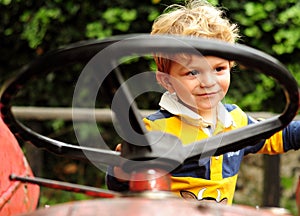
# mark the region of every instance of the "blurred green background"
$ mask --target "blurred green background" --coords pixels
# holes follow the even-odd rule
[[[104,0],[98,1],[60,0],[42,1],[0,0],[0,86],[4,85],[5,81],[16,74],[22,66],[26,65],[33,59],[48,52],[82,40],[101,39],[111,36],[133,33],[150,33],[152,23],[157,16],[162,13],[166,6],[175,3],[183,3],[178,0]],[[300,2],[296,0],[262,0],[258,1],[242,0],[238,1],[222,0],[210,0],[212,4],[222,7],[231,21],[238,24],[242,36],[239,42],[263,51],[273,56],[283,63],[298,81],[300,81]],[[37,176],[105,188],[104,174],[91,164],[60,157],[45,152],[20,141],[22,147]],[[284,106],[284,97],[279,86],[274,82],[260,74],[247,73],[241,76],[233,72],[233,79],[230,91],[225,102],[236,103],[247,112],[264,111],[275,113],[280,112]],[[78,75],[82,68],[82,64],[77,67],[69,68],[70,73],[51,73],[47,76],[30,82],[21,92],[13,104],[17,106],[67,107],[71,105],[73,89]],[[42,122],[33,119],[24,121],[33,129],[49,137],[71,143],[76,143],[72,122],[56,119]],[[51,205],[62,202],[92,198],[84,195],[42,188],[40,205]],[[294,193],[285,191],[293,191],[295,183],[294,175],[289,172],[281,178],[281,187],[280,206],[290,209],[295,215]],[[247,187],[249,179],[243,178],[244,182],[238,184],[236,203],[242,203],[254,206],[261,205],[261,189],[254,190],[249,194],[243,193],[242,187]],[[100,132],[112,149],[120,140],[113,127],[110,123],[102,123],[98,125]],[[263,168],[263,158],[254,155],[253,159],[247,157],[241,171],[242,178],[251,166],[258,167],[252,176],[260,175]],[[157,109],[158,96],[145,95],[138,99],[143,109]],[[141,60],[139,64],[140,70],[153,67],[153,62]],[[123,65],[125,71],[136,70],[137,66],[131,61],[129,65]],[[295,158],[290,165],[295,171],[299,163],[299,156],[289,156]],[[89,129],[85,128],[83,136],[89,137]],[[100,109],[108,107],[99,102]]]

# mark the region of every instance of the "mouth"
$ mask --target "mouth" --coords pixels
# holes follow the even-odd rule
[[[197,96],[203,97],[207,97],[215,95],[219,92],[217,91],[215,92],[208,92],[200,94],[197,94]]]

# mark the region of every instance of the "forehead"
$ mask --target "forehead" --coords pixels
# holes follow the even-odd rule
[[[172,59],[172,64],[170,65],[185,67],[212,67],[215,65],[224,64],[229,62],[228,60],[220,58],[221,57],[211,56],[196,55],[186,54],[177,54],[179,55],[174,55],[174,59]]]

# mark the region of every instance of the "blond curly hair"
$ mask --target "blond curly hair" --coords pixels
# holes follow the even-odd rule
[[[161,34],[176,35],[198,37],[215,39],[224,41],[230,43],[234,43],[238,40],[239,36],[238,28],[236,24],[232,24],[224,15],[224,11],[219,8],[213,6],[206,1],[202,0],[191,0],[187,1],[185,5],[179,5],[177,4],[171,5],[165,9],[164,13],[159,16],[154,22],[152,28],[151,34],[154,35],[163,35]],[[157,56],[155,56],[155,60],[159,71],[164,72],[168,72],[169,67],[171,62],[169,59]]]

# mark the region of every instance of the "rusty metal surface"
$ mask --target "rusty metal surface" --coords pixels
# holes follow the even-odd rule
[[[24,216],[99,216],[117,216],[121,215],[132,216],[150,216],[161,215],[166,216],[170,215],[175,216],[188,215],[199,216],[197,215],[206,216],[214,216],[218,215],[227,216],[239,216],[241,215],[246,216],[261,215],[259,216],[279,215],[271,211],[263,209],[257,209],[252,207],[235,205],[232,206],[222,205],[214,203],[206,203],[194,201],[188,201],[181,199],[174,198],[164,199],[152,199],[137,197],[135,198],[118,198],[111,200],[99,200],[81,201],[57,205],[51,207],[40,209],[34,212],[21,215]]]
[[[10,181],[9,177],[11,173],[14,173],[25,176],[33,176],[32,172],[21,150],[17,141],[3,122],[0,117],[0,182],[0,215],[6,216],[18,214],[27,212],[35,210],[38,201],[39,193],[39,187],[35,185],[25,184],[20,182],[16,182]]]

